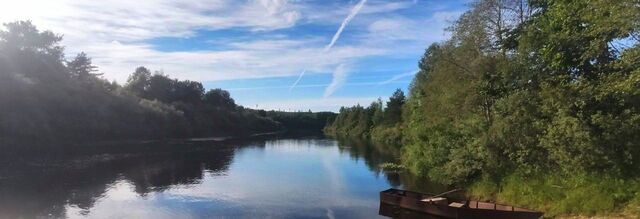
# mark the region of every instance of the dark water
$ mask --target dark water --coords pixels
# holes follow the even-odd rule
[[[445,190],[404,173],[387,173],[378,168],[382,162],[395,161],[399,153],[388,147],[375,146],[354,142],[341,142],[320,138],[255,140],[250,142],[204,142],[182,141],[166,143],[123,144],[115,146],[107,145],[99,146],[110,150],[86,153],[75,150],[36,156],[5,156],[1,158],[0,177],[0,218],[341,218],[386,218],[379,215],[378,192],[391,187],[433,192]]]

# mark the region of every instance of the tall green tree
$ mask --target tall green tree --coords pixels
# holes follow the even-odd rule
[[[372,124],[375,126],[382,125],[384,124],[384,120],[385,118],[383,104],[382,99],[378,98],[376,101],[372,102],[370,106],[368,108],[373,111],[372,114]]]
[[[67,68],[69,69],[70,73],[73,78],[82,82],[86,82],[92,78],[102,74],[94,73],[97,71],[97,67],[93,65],[91,59],[84,52],[80,52],[73,60],[67,62]]]
[[[148,90],[150,85],[151,71],[143,66],[139,66],[128,78],[125,87],[132,92],[137,95],[142,96],[146,95],[146,91]]]
[[[389,99],[386,104],[386,109],[384,113],[384,119],[385,123],[390,124],[396,124],[400,122],[401,122],[402,110],[406,100],[405,101],[405,96],[403,91],[399,89],[397,89],[392,95]]]

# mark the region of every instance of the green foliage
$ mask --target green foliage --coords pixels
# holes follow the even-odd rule
[[[638,2],[633,0],[613,1],[602,0],[590,1],[559,1],[548,1],[541,13],[526,26],[520,43],[522,52],[533,52],[537,54],[536,59],[543,63],[541,74],[566,75],[573,77],[584,76],[588,78],[593,78],[611,71],[611,62],[616,59],[617,48],[611,45],[615,39],[621,39],[637,33],[638,8]]]
[[[384,123],[388,125],[393,125],[398,123],[401,122],[402,108],[405,103],[405,96],[401,89],[397,89],[389,99],[386,104],[386,109],[384,110],[384,114],[383,119]]]
[[[201,83],[192,81],[172,79],[159,72],[152,74],[150,70],[140,67],[135,70],[124,87],[100,78],[88,55],[82,52],[70,61],[64,61],[63,47],[58,44],[62,37],[47,31],[41,32],[28,21],[5,24],[5,29],[0,31],[0,139],[60,141],[130,139],[205,136],[242,135],[285,130],[282,124],[256,111],[237,106],[227,91],[216,89],[205,92]],[[327,118],[321,118],[325,123]]]
[[[398,172],[402,171],[405,167],[403,165],[394,163],[386,162],[379,165],[379,167],[383,170],[389,172]]]
[[[86,82],[94,76],[99,75],[94,73],[97,67],[93,65],[90,58],[83,52],[79,53],[72,61],[67,62],[67,67],[71,76],[72,77],[82,82]]]
[[[369,133],[372,123],[373,107],[366,108],[359,106],[350,107],[346,108],[344,107],[340,109],[340,112],[333,122],[325,128],[325,133],[336,136],[347,137],[353,137],[368,138],[370,133]]]
[[[151,76],[151,71],[148,69],[144,67],[138,67],[128,78],[125,88],[134,94],[138,96],[143,96],[146,90],[148,89]]]
[[[499,176],[516,168],[530,174],[556,168],[568,174],[577,170],[603,172],[615,176],[631,176],[638,171],[639,122],[638,65],[627,60],[638,60],[638,38],[633,38],[638,32],[639,5],[632,1],[618,1],[611,5],[605,1],[583,2],[549,1],[545,4],[531,6],[532,15],[518,23],[511,23],[508,2],[492,1],[479,1],[452,26],[452,40],[430,46],[419,64],[420,70],[411,86],[410,96],[404,109],[403,124],[406,133],[403,160],[412,171],[429,176],[436,180],[451,183],[469,181],[480,175],[486,174]],[[500,38],[505,30],[515,36],[515,47],[501,47]],[[620,49],[610,45],[623,38],[637,43],[632,47]],[[495,9],[504,8],[503,14]],[[496,27],[504,30],[495,32]],[[502,21],[504,25],[494,26]]]
[[[53,59],[52,61],[62,61],[63,57],[63,47],[57,44],[62,40],[62,36],[55,34],[50,31],[40,31],[29,21],[19,21],[5,24],[4,23],[5,31],[0,31],[0,47],[6,54],[39,55]]]
[[[626,180],[586,174],[581,174],[568,177],[560,174],[530,175],[526,174],[516,173],[497,181],[486,178],[474,183],[469,189],[469,194],[476,198],[516,204],[546,211],[546,216],[555,216],[561,214],[586,214],[590,215],[601,214],[619,213],[623,206],[633,204],[637,198],[637,194],[640,190],[640,182],[636,180]],[[496,188],[500,188],[499,192]]]
[[[296,112],[268,111],[260,110],[258,113],[280,123],[288,132],[321,132],[326,125],[331,121],[335,119],[336,114],[332,112]]]
[[[365,108],[361,106],[346,107],[342,107],[338,115],[324,128],[324,132],[329,135],[339,137],[361,138],[375,141],[377,143],[400,144],[403,128],[399,125],[402,121],[403,107],[406,101],[403,90],[397,89],[386,103],[386,107],[384,107],[381,98],[371,103],[371,105]]]
[[[624,205],[637,206],[640,152],[640,3],[636,0],[607,1],[603,0],[587,1],[510,1],[478,0],[449,28],[451,39],[428,47],[418,65],[419,70],[409,88],[409,96],[401,110],[400,119],[393,118],[395,125],[380,125],[376,122],[366,131],[357,126],[353,115],[367,111],[376,112],[377,108],[344,108],[327,130],[331,133],[368,137],[380,141],[402,142],[402,164],[411,172],[445,184],[472,184],[470,194],[485,199],[498,199],[548,211],[550,215],[579,213],[600,214],[623,208]],[[391,112],[388,101],[386,112]]]
[[[211,106],[216,106],[228,109],[232,109],[236,107],[235,101],[232,99],[229,92],[221,89],[213,89],[206,92],[203,99],[204,103]]]
[[[391,145],[397,145],[402,141],[403,131],[403,127],[399,124],[392,126],[375,126],[371,129],[370,133],[370,137],[372,141],[380,144]]]
[[[634,199],[630,201],[624,210],[624,215],[640,215],[640,192],[636,192],[635,197]]]

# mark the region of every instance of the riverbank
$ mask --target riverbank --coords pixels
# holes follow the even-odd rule
[[[640,178],[635,177],[609,176],[602,174],[581,174],[577,171],[571,175],[566,175],[556,172],[549,172],[537,174],[513,173],[500,176],[475,178],[465,183],[446,184],[452,187],[461,187],[466,189],[466,196],[471,199],[490,201],[524,207],[545,212],[545,218],[573,218],[577,219],[588,218],[640,218]],[[404,148],[391,145],[383,145],[376,143],[370,139],[366,140],[344,139],[339,137],[342,141],[373,145],[380,150],[384,151],[396,158],[390,163],[385,163],[379,168],[391,167],[392,172],[409,171],[403,164],[402,155]]]
[[[483,200],[492,200],[527,207],[545,212],[545,217],[558,218],[636,218],[640,217],[640,180],[636,178],[628,179],[617,177],[595,175],[577,174],[573,176],[565,176],[555,173],[550,173],[546,175],[525,176],[521,174],[513,174],[497,180],[485,178],[473,183],[469,186],[467,195],[473,198]]]

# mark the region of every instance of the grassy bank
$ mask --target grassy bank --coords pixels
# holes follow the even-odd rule
[[[498,180],[485,177],[481,180],[474,183],[468,188],[468,195],[474,198],[485,200],[494,200],[498,202],[524,206],[545,212],[545,217],[572,218],[587,218],[595,216],[602,218],[640,218],[640,179],[621,179],[612,177],[591,175],[576,175],[567,177],[557,174],[539,175],[526,177],[522,174],[515,173]]]

